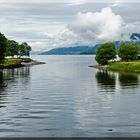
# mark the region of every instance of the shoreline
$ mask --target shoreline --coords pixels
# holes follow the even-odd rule
[[[127,72],[136,73],[140,73],[140,61],[129,61],[127,62],[124,61],[120,62],[111,62],[107,65],[97,65],[99,64],[95,65],[90,65],[89,67],[97,68],[102,70],[106,70],[120,72]]]
[[[7,58],[3,61],[5,62],[0,64],[0,69],[8,69],[17,68],[29,66],[35,65],[46,64],[45,62],[41,62],[36,60],[34,60],[30,58]]]
[[[34,65],[47,64],[45,62],[41,62],[36,60],[33,60],[29,62],[21,62],[21,65],[24,66],[30,66]]]
[[[92,65],[88,66],[91,67],[104,70],[108,70],[109,66],[110,65],[100,65],[96,64],[98,65]]]

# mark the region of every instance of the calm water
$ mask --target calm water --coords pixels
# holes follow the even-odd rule
[[[31,136],[37,137],[44,136],[69,136],[73,137],[86,136],[97,136],[101,137],[110,136],[140,136],[140,79],[139,75],[133,74],[117,73],[101,71],[93,68],[89,68],[88,65],[95,64],[93,56],[33,56],[33,58],[46,62],[47,64],[8,70],[0,70],[0,137],[15,136],[20,136],[24,137]]]

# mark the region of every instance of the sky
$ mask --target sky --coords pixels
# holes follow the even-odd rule
[[[140,0],[23,0],[0,0],[0,32],[4,33],[8,39],[12,39],[17,41],[20,43],[25,41],[32,46],[33,51],[44,51],[52,49],[58,47],[68,47],[78,45],[94,45],[99,43],[103,43],[108,41],[127,40],[130,35],[135,32],[140,33],[140,15],[139,17],[140,9]]]

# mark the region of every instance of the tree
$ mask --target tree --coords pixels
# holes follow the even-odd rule
[[[108,64],[108,61],[112,59],[116,58],[115,45],[114,43],[110,42],[111,43],[106,43],[101,45],[101,47],[97,50],[95,59],[96,59],[97,62],[102,65]]]
[[[19,45],[16,41],[12,40],[8,40],[7,42],[6,55],[6,56],[10,56],[14,57],[14,55],[17,55],[18,57],[19,53]]]
[[[19,54],[20,58],[22,56],[29,56],[30,55],[31,47],[25,42],[23,42],[23,43],[19,45]]]
[[[0,35],[0,62],[3,62],[1,61],[5,58],[5,54],[7,45],[7,39],[1,32]]]
[[[24,56],[28,56],[30,55],[31,47],[25,42],[24,42],[21,44],[20,44],[17,42],[13,40],[8,40],[1,32],[0,34],[0,62],[2,62],[2,61],[5,57],[6,56],[10,56],[14,57],[16,54],[17,58],[19,55],[19,57]]]
[[[23,42],[22,45],[24,46],[25,52],[25,56],[30,56],[31,47],[25,42]]]
[[[26,56],[26,51],[27,53],[26,48],[23,44],[20,44],[19,47],[19,57],[24,56]]]
[[[121,46],[118,52],[119,57],[123,60],[121,61],[126,61],[137,60],[138,59],[138,55],[139,47],[135,44],[127,44],[123,43],[122,45],[121,43]]]

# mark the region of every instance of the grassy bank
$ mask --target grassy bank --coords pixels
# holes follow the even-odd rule
[[[3,63],[0,63],[0,69],[9,68],[15,68],[23,66],[21,63],[23,62],[27,63],[32,61],[32,59],[28,58],[5,58],[7,59],[3,60]]]
[[[131,72],[140,73],[140,61],[132,61],[130,62],[115,62],[109,63],[108,70],[118,71],[127,72]]]

